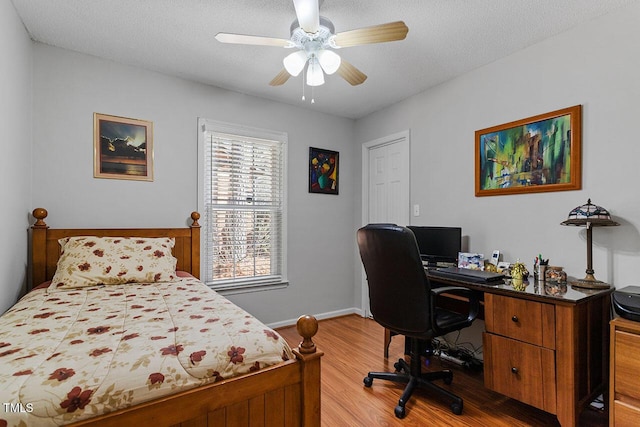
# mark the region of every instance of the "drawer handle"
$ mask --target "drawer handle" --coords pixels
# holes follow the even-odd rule
[[[518,373],[518,369],[516,367],[512,367],[511,370],[511,371],[513,374],[517,374]]]
[[[513,315],[511,319],[514,322],[518,322],[519,320],[517,316],[518,315]]]

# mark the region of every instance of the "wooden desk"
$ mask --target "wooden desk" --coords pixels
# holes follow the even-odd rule
[[[564,295],[549,295],[531,279],[525,291],[516,291],[508,281],[497,285],[485,285],[439,277],[429,276],[433,285],[461,286],[484,292],[484,306],[485,330],[483,334],[484,382],[486,387],[555,415],[562,426],[576,426],[581,412],[599,393],[606,393],[608,385],[610,296],[613,289],[593,290],[574,288],[570,285]],[[385,340],[390,338],[390,334],[386,333]]]

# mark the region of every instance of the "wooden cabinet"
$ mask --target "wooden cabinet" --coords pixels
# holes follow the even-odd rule
[[[488,388],[548,412],[556,414],[556,373],[555,350],[555,305],[497,295],[486,295],[485,299],[486,315],[485,314],[486,331],[483,335],[485,376],[484,381]]]
[[[640,419],[640,373],[640,323],[621,318],[617,318],[611,321],[611,328],[610,391],[609,395],[610,409],[610,426],[637,426]]]
[[[484,315],[486,332],[483,333],[485,385],[491,389],[554,414],[562,426],[577,426],[580,414],[594,398],[605,391],[608,383],[609,353],[609,326],[612,289],[594,290],[569,286],[565,295],[546,295],[544,289],[531,280],[524,291],[516,291],[509,283],[488,285],[431,276],[429,280],[440,285],[461,286],[481,292],[484,296]],[[623,406],[626,412],[634,408]],[[637,381],[637,374],[631,381]],[[640,352],[636,352],[639,361]]]

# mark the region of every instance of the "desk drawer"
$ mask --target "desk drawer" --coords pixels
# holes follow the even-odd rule
[[[499,295],[485,294],[485,324],[487,332],[526,342],[535,345],[542,346],[555,350],[555,312],[554,305]]]
[[[624,395],[640,401],[640,384],[638,384],[638,378],[640,378],[640,363],[638,360],[640,353],[640,335],[619,330],[614,332],[615,347],[613,355],[615,366],[614,380],[615,388],[615,393]]]
[[[483,336],[484,354],[484,382],[486,387],[495,391],[551,413],[556,413],[556,387],[555,364],[555,351],[545,348],[484,332]]]
[[[614,401],[613,412],[613,425],[616,427],[638,427],[638,421],[640,418],[640,409],[631,405],[618,401]]]

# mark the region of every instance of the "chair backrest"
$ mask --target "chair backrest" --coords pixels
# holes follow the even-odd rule
[[[366,274],[369,288],[370,309],[374,319],[383,326],[403,335],[418,337],[429,335],[431,330],[430,295],[430,285],[423,266],[414,234],[408,228],[391,224],[370,224],[358,230],[357,238],[360,254]]]

